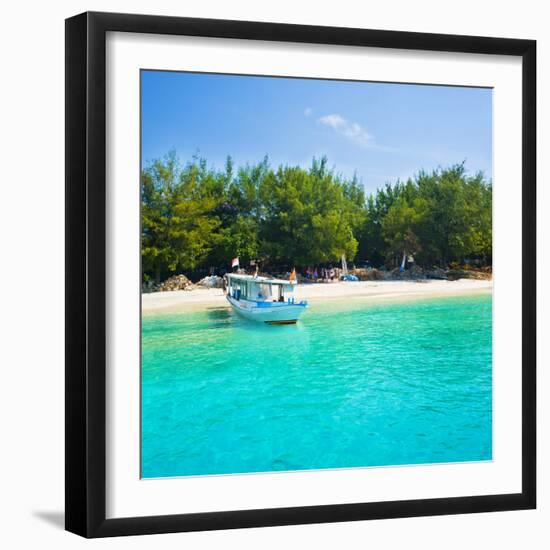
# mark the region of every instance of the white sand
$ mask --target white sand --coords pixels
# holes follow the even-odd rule
[[[457,281],[441,281],[437,280],[423,281],[380,281],[323,283],[298,285],[294,293],[298,299],[305,299],[314,302],[332,299],[358,297],[366,297],[374,299],[409,299],[425,297],[436,297],[483,293],[492,292],[492,280],[478,280],[462,279]],[[142,313],[171,312],[204,309],[211,307],[230,307],[221,289],[195,289],[190,291],[156,292],[142,295]]]

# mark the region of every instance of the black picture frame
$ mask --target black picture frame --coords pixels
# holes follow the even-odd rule
[[[66,530],[85,537],[98,537],[375,519],[529,509],[536,507],[536,269],[536,41],[526,40],[266,23],[89,12],[66,19],[66,456]],[[521,57],[523,70],[522,178],[522,493],[370,503],[326,505],[284,508],[106,519],[106,215],[106,158],[105,145],[106,35],[108,31],[196,36],[305,43],[506,55]]]

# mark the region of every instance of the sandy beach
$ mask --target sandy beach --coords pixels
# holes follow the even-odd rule
[[[484,280],[462,279],[455,281],[437,280],[341,282],[322,284],[302,284],[297,286],[296,295],[301,299],[305,299],[313,303],[326,300],[359,297],[377,300],[391,299],[396,300],[463,295],[467,294],[488,293],[492,291],[492,280]],[[230,307],[225,297],[222,289],[209,289],[205,288],[188,291],[156,292],[142,295],[142,310],[144,314],[167,312],[180,312],[217,307]]]

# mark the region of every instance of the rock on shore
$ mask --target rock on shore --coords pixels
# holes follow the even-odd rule
[[[211,288],[223,288],[223,278],[215,275],[205,277],[198,282],[197,285],[202,287]]]
[[[436,266],[426,269],[413,264],[411,267],[401,272],[398,268],[391,270],[372,268],[356,268],[349,271],[361,281],[410,281],[430,279],[453,281],[461,279],[492,280],[492,268],[478,269],[468,269],[460,268],[444,269]],[[177,291],[181,290],[190,291],[196,289],[220,289],[224,286],[222,277],[214,275],[206,276],[195,284],[183,274],[178,274],[170,277],[160,284],[155,284],[151,282],[144,283],[142,290],[144,293],[157,292]],[[261,273],[260,276],[271,277],[278,277],[287,280],[291,273]],[[297,277],[298,283],[313,283],[298,272]],[[338,276],[333,282],[339,281]]]
[[[158,286],[157,291],[165,292],[165,291],[188,290],[192,290],[195,286],[185,275],[181,274],[179,275],[175,275],[170,277]]]
[[[462,279],[490,280],[493,272],[489,269],[480,270],[464,269],[444,269],[435,266],[430,269],[424,269],[415,265],[401,272],[398,267],[390,271],[381,269],[371,268],[367,269],[357,268],[350,272],[355,275],[362,281],[389,280],[387,281],[406,280],[434,279],[437,280],[448,280],[452,281]]]

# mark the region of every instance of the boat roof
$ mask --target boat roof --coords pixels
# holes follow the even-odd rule
[[[226,276],[236,281],[241,281],[254,282],[259,284],[280,285],[295,285],[297,282],[282,279],[263,277],[261,276],[245,275],[234,273],[227,273]]]

